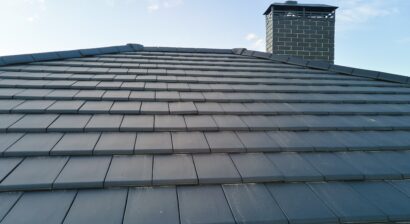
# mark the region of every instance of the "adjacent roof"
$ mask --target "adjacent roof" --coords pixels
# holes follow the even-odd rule
[[[323,4],[309,4],[299,3],[295,1],[287,1],[284,3],[274,3],[270,5],[264,13],[264,15],[265,15],[269,14],[272,9],[277,10],[284,10],[297,11],[301,11],[305,10],[305,11],[326,12],[331,12],[337,9],[339,7]]]
[[[410,221],[410,90],[407,77],[285,57],[241,49],[202,49],[147,47],[131,45],[74,51],[68,55],[60,52],[2,57],[0,71],[0,191],[0,223],[256,223],[336,223],[357,222],[374,223]]]

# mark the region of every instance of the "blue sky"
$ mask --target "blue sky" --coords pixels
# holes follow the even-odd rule
[[[279,1],[271,0],[67,0],[0,0],[0,55],[4,55],[107,46],[131,43],[140,43],[146,46],[200,47],[223,48],[245,47],[249,49],[265,50],[265,19],[263,13],[270,3]],[[343,65],[358,67],[406,75],[410,75],[410,0],[298,0],[305,3],[322,3],[340,6],[337,12],[336,49],[335,63]]]

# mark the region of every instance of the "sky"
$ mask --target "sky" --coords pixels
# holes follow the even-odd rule
[[[0,56],[7,55],[88,48],[137,43],[150,46],[229,48],[244,47],[248,49],[265,51],[265,19],[263,13],[271,3],[284,1],[268,0],[64,0],[0,0]],[[320,3],[338,6],[336,23],[335,63],[337,64],[410,76],[410,0],[299,0],[299,3]]]

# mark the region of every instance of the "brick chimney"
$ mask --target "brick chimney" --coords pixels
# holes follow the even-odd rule
[[[266,48],[268,52],[280,55],[285,55],[296,56],[304,59],[321,61],[334,62],[335,19],[335,11],[337,7],[328,5],[318,4],[300,4],[296,1],[287,1],[284,3],[277,3],[271,4],[264,14],[266,17]]]

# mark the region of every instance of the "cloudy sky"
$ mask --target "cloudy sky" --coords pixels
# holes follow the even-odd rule
[[[270,3],[278,1],[266,0],[67,0],[0,0],[0,55],[4,55],[107,46],[131,43],[139,43],[148,46],[200,47],[223,48],[245,47],[249,49],[265,51],[265,19],[263,13]],[[298,0],[305,3],[323,3],[338,6],[336,36],[336,63],[339,64],[401,74],[410,75],[410,0]]]

